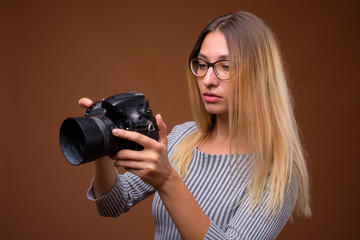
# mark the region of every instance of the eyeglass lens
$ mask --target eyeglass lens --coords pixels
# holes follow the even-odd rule
[[[208,68],[209,68],[209,63],[203,60],[198,58],[195,58],[190,61],[190,66],[193,73],[196,77],[202,77],[206,75]],[[220,60],[210,65],[213,65],[213,69],[217,77],[224,80],[229,78],[229,61],[227,60]]]

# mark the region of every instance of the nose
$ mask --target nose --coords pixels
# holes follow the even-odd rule
[[[208,87],[213,86],[218,86],[219,82],[219,80],[217,76],[216,76],[213,68],[212,66],[208,68],[208,70],[206,74],[202,79],[203,84]]]

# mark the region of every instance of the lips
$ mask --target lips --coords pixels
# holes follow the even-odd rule
[[[203,98],[205,102],[211,103],[215,103],[219,101],[221,100],[219,99],[223,98],[213,93],[209,92],[205,92],[203,95]]]

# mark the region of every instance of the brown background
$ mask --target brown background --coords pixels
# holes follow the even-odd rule
[[[93,203],[87,200],[85,194],[92,176],[92,164],[74,167],[67,163],[61,154],[58,139],[58,133],[61,122],[68,116],[82,116],[76,101],[81,97],[86,96],[96,99],[131,90],[143,92],[148,99],[154,112],[162,114],[170,130],[174,125],[191,119],[185,84],[185,66],[190,49],[201,28],[212,18],[230,12],[241,10],[253,12],[267,22],[278,36],[288,69],[295,102],[295,111],[309,156],[312,181],[312,205],[314,214],[312,220],[295,217],[293,224],[287,224],[278,239],[351,239],[358,233],[359,191],[357,174],[359,167],[359,75],[359,9],[354,1],[259,0],[175,1],[9,1],[0,0],[0,73],[1,87],[0,148],[1,152],[0,179],[0,232],[3,239],[152,239],[154,229],[151,213],[151,199],[146,200],[119,218],[111,219],[98,216]]]

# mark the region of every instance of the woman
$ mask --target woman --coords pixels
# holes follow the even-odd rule
[[[274,239],[290,217],[294,207],[306,216],[312,215],[309,205],[309,180],[288,91],[277,43],[272,33],[262,20],[250,13],[239,12],[216,18],[206,26],[200,35],[190,55],[188,71],[188,82],[192,109],[195,122],[188,122],[175,127],[170,134],[166,137],[166,127],[160,115],[156,116],[159,132],[159,142],[137,133],[116,129],[112,132],[115,136],[137,142],[145,147],[143,151],[120,150],[116,155],[111,157],[115,162],[105,158],[95,160],[95,175],[88,193],[88,198],[94,200],[101,215],[115,217],[128,210],[135,204],[155,192],[153,204],[153,213],[155,224],[155,239]],[[89,107],[93,101],[84,98],[79,101],[82,106]],[[126,168],[127,172],[119,176],[114,166]]]

